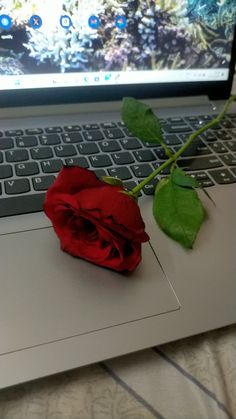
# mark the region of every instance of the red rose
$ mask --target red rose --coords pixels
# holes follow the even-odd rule
[[[134,271],[141,260],[141,242],[147,242],[149,238],[144,229],[144,225],[139,208],[134,199],[123,192],[123,187],[110,185],[98,179],[92,171],[75,166],[73,167],[63,167],[55,181],[47,192],[44,207],[44,211],[52,222],[54,229],[60,240],[62,249],[74,256],[82,258],[99,265],[118,271]]]

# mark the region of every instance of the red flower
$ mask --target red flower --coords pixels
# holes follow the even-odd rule
[[[141,260],[141,242],[147,242],[149,238],[144,229],[144,225],[139,208],[134,199],[123,192],[123,187],[110,185],[98,179],[92,171],[75,166],[73,167],[63,167],[53,185],[49,188],[44,205],[44,211],[52,222],[54,229],[60,240],[62,249],[74,256],[82,258],[99,265],[118,271],[134,271]]]

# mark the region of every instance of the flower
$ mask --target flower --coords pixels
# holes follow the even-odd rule
[[[145,226],[141,216],[139,208],[135,200],[125,192],[123,186],[111,185],[98,179],[94,172],[77,166],[68,167],[64,166],[56,179],[47,192],[44,207],[44,211],[51,221],[54,229],[61,242],[61,248],[72,255],[117,271],[134,271],[141,260],[141,243],[150,240],[145,231]]]

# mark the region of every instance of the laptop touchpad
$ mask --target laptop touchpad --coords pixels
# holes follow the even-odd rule
[[[51,228],[6,235],[0,237],[1,259],[5,261],[0,280],[0,354],[54,341],[111,327],[124,323],[135,321],[146,317],[159,315],[179,309],[179,304],[149,244],[143,245],[143,261],[133,275],[122,275],[93,265],[89,263],[72,257],[59,249],[59,243]]]

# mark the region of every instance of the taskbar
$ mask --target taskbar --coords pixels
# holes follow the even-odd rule
[[[153,83],[193,82],[227,80],[229,75],[229,69],[186,69],[184,70],[158,70],[136,71],[122,71],[77,73],[67,73],[23,75],[0,75],[0,90],[26,89],[64,87],[74,87],[97,86],[134,84]]]

